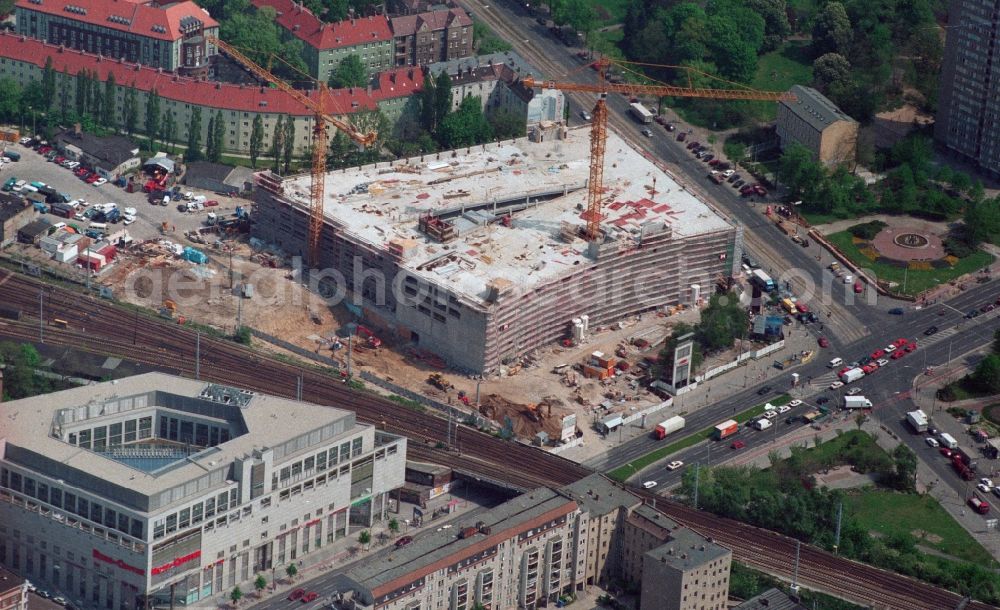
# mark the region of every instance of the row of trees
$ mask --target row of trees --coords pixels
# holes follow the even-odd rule
[[[780,532],[812,544],[829,549],[833,548],[837,530],[837,516],[840,505],[846,504],[844,492],[817,486],[812,474],[819,468],[849,463],[861,472],[878,472],[881,481],[897,489],[912,490],[917,458],[904,444],[887,456],[867,433],[851,430],[831,441],[834,445],[816,449],[792,448],[792,456],[781,461],[776,454],[769,455],[772,467],[765,471],[749,467],[726,467],[700,468],[698,475],[698,506],[716,514]],[[902,573],[992,604],[1000,603],[1000,577],[989,569],[969,562],[952,560],[925,553],[918,547],[913,535],[905,531],[874,538],[844,505],[838,551],[843,556]],[[691,499],[694,495],[695,473],[690,468],[683,477],[683,493]]]
[[[73,386],[60,381],[39,375],[35,372],[41,365],[41,356],[32,344],[19,344],[7,341],[0,343],[0,365],[3,365],[3,393],[0,397],[4,401],[19,399],[64,389]]]

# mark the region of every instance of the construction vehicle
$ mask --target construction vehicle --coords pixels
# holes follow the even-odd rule
[[[427,381],[432,385],[443,391],[448,391],[454,388],[454,385],[447,380],[441,373],[434,372],[430,374]]]
[[[169,299],[168,299],[163,302],[163,306],[159,310],[159,315],[164,318],[169,319],[173,319],[176,314],[177,306],[175,302]]]
[[[591,153],[587,208],[582,216],[587,222],[584,236],[589,242],[599,241],[602,202],[604,161],[607,135],[607,111],[606,100],[608,93],[615,92],[634,98],[640,95],[740,100],[795,101],[795,97],[792,93],[760,91],[748,88],[740,89],[713,89],[697,87],[683,87],[664,84],[611,83],[606,76],[612,66],[624,71],[630,72],[645,80],[651,80],[643,74],[626,66],[630,62],[616,61],[604,57],[592,65],[599,73],[600,81],[597,85],[566,82],[541,81],[531,76],[524,77],[521,82],[528,88],[539,88],[598,93],[598,98],[592,112]],[[659,66],[664,68],[688,70],[689,79],[693,68],[679,68],[675,66]],[[703,77],[711,76],[698,72]]]
[[[366,340],[369,347],[374,349],[380,347],[382,343],[379,337],[375,335],[375,333],[368,328],[362,325],[357,325],[357,331],[358,335],[365,337]]]
[[[328,87],[325,82],[315,81],[316,95],[311,96],[298,90],[255,62],[231,45],[220,40],[214,36],[206,36],[207,43],[214,45],[246,68],[259,79],[273,85],[293,98],[314,113],[313,128],[313,139],[310,196],[309,251],[309,263],[318,267],[320,238],[324,221],[324,210],[323,206],[328,140],[327,123],[332,125],[363,147],[368,147],[375,143],[378,135],[373,131],[362,133],[348,121],[329,115],[327,109]]]

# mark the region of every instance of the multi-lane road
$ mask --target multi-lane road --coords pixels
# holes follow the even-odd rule
[[[933,382],[934,375],[950,364],[960,365],[959,356],[990,343],[994,331],[1000,327],[1000,309],[972,320],[964,319],[956,310],[963,311],[985,304],[981,292],[973,294],[963,294],[947,302],[916,313],[907,322],[883,326],[884,330],[864,340],[853,343],[838,355],[847,361],[859,359],[901,337],[917,340],[919,349],[848,386],[857,388],[874,403],[873,416],[892,431],[932,468],[942,483],[949,486],[959,495],[963,495],[968,487],[935,452],[929,452],[923,436],[913,434],[903,422],[906,412],[915,408],[910,396],[914,386]],[[688,464],[707,464],[729,458],[731,440],[741,439],[747,446],[740,451],[751,451],[788,434],[800,433],[803,423],[785,424],[785,417],[799,414],[814,407],[816,398],[823,395],[829,399],[827,405],[835,410],[841,403],[846,387],[829,391],[828,385],[835,380],[836,371],[828,368],[827,363],[830,355],[768,381],[774,388],[788,388],[791,372],[798,372],[805,378],[812,376],[812,383],[803,389],[804,405],[778,418],[771,429],[760,432],[744,427],[737,437],[723,442],[705,442],[671,456],[670,460],[681,460]],[[760,402],[760,397],[751,389],[726,401],[706,407],[687,418],[695,424],[689,430],[698,430],[727,419],[734,409],[741,410]],[[617,466],[649,451],[661,443],[643,436],[616,448],[602,459],[603,466]],[[679,484],[682,470],[671,471],[661,463],[643,471],[641,480],[655,480],[664,488]],[[933,325],[942,330],[930,337],[925,337],[921,331]],[[932,376],[924,374],[930,368]]]

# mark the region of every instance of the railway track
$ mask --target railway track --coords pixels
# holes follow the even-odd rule
[[[461,453],[438,448],[449,437],[447,420],[373,395],[351,390],[338,378],[318,369],[289,364],[224,340],[198,335],[196,331],[8,271],[0,271],[0,304],[22,310],[21,321],[0,320],[0,337],[24,341],[39,341],[40,327],[45,343],[121,357],[194,378],[196,344],[200,344],[200,362],[197,367],[199,378],[277,395],[295,398],[301,381],[302,400],[355,411],[359,420],[409,438],[408,453],[414,459],[445,464],[461,472],[527,489],[543,486],[563,486],[592,472],[569,460],[517,443],[506,442],[471,428],[460,426]],[[801,546],[799,583],[878,608],[909,610],[920,608],[953,608],[961,602],[960,596],[913,579],[841,558],[806,544]],[[645,492],[639,494],[671,518],[732,549],[737,560],[790,580],[797,542],[781,534],[711,515]],[[58,318],[69,321],[69,328],[55,328],[39,323],[39,293],[43,320]],[[975,601],[966,608],[982,610],[992,607]]]

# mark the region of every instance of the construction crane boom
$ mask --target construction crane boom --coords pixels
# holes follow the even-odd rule
[[[564,91],[590,92],[600,94],[592,112],[590,177],[588,183],[588,206],[583,216],[587,222],[585,235],[590,242],[599,239],[602,202],[604,158],[607,133],[608,110],[606,103],[607,94],[613,92],[629,96],[648,95],[732,100],[793,101],[797,98],[789,92],[761,91],[747,88],[719,89],[696,87],[684,87],[662,84],[657,85],[622,83],[611,83],[603,80],[598,84],[589,84],[543,80],[529,76],[522,78],[522,83],[529,88],[558,89]],[[600,60],[597,64],[602,75],[605,68],[611,64],[608,60]]]
[[[255,62],[239,50],[214,36],[206,36],[206,40],[217,47],[242,65],[261,81],[271,83],[314,113],[310,195],[310,210],[308,251],[310,265],[319,266],[319,248],[324,218],[323,200],[324,196],[326,165],[326,154],[328,138],[327,123],[331,124],[361,146],[368,147],[375,143],[378,135],[374,132],[361,132],[349,122],[330,115],[326,112],[327,84],[315,80],[317,87],[315,96],[310,96],[295,88]]]

